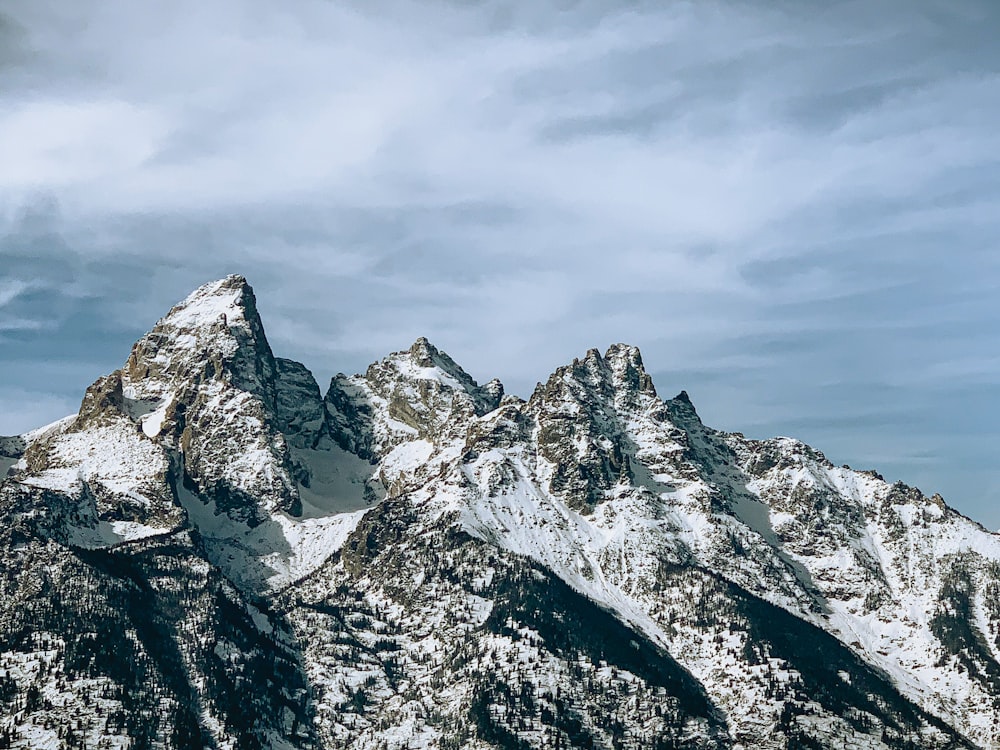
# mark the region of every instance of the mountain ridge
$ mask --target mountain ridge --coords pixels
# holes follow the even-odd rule
[[[247,279],[236,275],[202,286],[169,311],[134,347],[123,367],[89,387],[77,416],[21,437],[0,439],[7,472],[0,486],[0,515],[7,520],[0,625],[0,686],[19,709],[0,720],[10,746],[67,746],[58,711],[79,715],[91,744],[252,747],[999,747],[1000,737],[1000,538],[915,488],[830,463],[821,452],[791,438],[755,440],[705,427],[686,392],[662,401],[636,347],[617,343],[560,367],[525,400],[506,394],[498,379],[481,385],[423,337],[353,376],[335,375],[324,394],[305,365],[273,355]],[[144,684],[128,661],[88,658],[73,620],[100,622],[133,646],[131,661],[152,679]],[[99,694],[112,695],[100,716],[140,703],[147,723],[100,723],[86,707]],[[83,592],[84,611],[52,606],[70,590]],[[651,672],[616,642],[624,637],[659,668]],[[233,705],[231,691],[246,682],[253,710]],[[162,653],[153,633],[167,636],[177,649]],[[25,631],[26,611],[46,625]],[[275,699],[266,685],[293,685]],[[569,635],[557,623],[578,623]]]

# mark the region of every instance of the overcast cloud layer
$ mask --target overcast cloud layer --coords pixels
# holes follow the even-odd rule
[[[74,411],[87,384],[123,363],[132,342],[196,285],[234,271],[251,279],[274,351],[306,362],[323,382],[336,371],[351,372],[425,334],[482,382],[495,375],[524,397],[557,365],[618,340],[638,344],[662,396],[688,389],[707,424],[759,436],[786,433],[811,442],[834,460],[912,482],[993,528],[1000,526],[999,330],[1000,54],[994,40],[1000,17],[992,0],[865,2],[355,2],[6,0],[0,15],[0,434],[20,432]]]

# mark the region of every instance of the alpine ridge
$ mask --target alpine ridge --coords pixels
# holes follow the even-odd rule
[[[756,440],[706,427],[686,392],[662,400],[636,348],[619,343],[560,367],[523,401],[494,380],[482,385],[424,338],[353,376],[336,375],[324,394],[305,365],[273,355],[248,281],[231,276],[201,287],[169,311],[133,348],[122,367],[86,388],[78,414],[0,443],[0,748],[438,749],[587,749],[1000,748],[1000,538],[918,489],[833,464],[820,452],[792,438]]]

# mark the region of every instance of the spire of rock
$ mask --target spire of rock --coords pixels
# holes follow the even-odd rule
[[[643,393],[653,397],[657,395],[651,378],[645,370],[639,349],[631,345],[619,343],[610,345],[604,356],[604,360],[611,372],[612,380],[616,390],[626,390],[630,392]]]
[[[682,390],[675,397],[666,401],[666,404],[672,420],[680,426],[685,427],[691,424],[695,424],[702,425],[701,420],[686,390]]]
[[[533,398],[570,398],[577,400],[605,399],[614,401],[618,408],[637,408],[640,394],[656,399],[657,395],[651,378],[645,370],[638,347],[620,343],[611,345],[603,356],[596,347],[589,349],[583,359],[574,359],[571,364],[558,368],[544,385],[539,385]]]
[[[417,338],[408,351],[412,357],[414,362],[422,366],[431,367],[436,365],[435,359],[440,357],[440,351],[430,343],[426,337],[421,336]]]
[[[277,382],[275,417],[277,417],[279,428],[291,445],[300,448],[311,448],[316,446],[324,433],[325,414],[322,395],[314,376],[305,366],[296,361],[280,358],[275,358],[278,375]]]
[[[539,384],[526,407],[538,422],[538,448],[540,455],[553,466],[548,489],[566,499],[570,506],[585,511],[595,506],[629,469],[626,447],[616,408],[615,373],[597,349],[590,349],[582,360],[575,358],[571,364],[557,368],[544,384]]]
[[[482,392],[489,397],[489,411],[491,411],[499,406],[503,400],[505,395],[505,390],[501,381],[497,378],[493,378],[481,387]]]

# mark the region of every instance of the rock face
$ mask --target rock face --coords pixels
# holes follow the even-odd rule
[[[183,483],[199,495],[209,498],[231,518],[257,524],[268,511],[283,510],[295,512],[297,502],[285,437],[280,430],[282,418],[293,418],[286,410],[288,399],[277,395],[300,387],[300,373],[286,366],[282,369],[289,379],[288,388],[279,387],[279,369],[265,337],[252,290],[242,276],[232,276],[199,289],[175,307],[135,345],[121,374],[122,388],[132,416],[138,419],[143,433],[175,449],[183,459]]]
[[[755,440],[705,427],[686,393],[661,400],[636,348],[618,344],[557,369],[526,401],[505,394],[499,380],[480,385],[425,338],[369,367],[364,375],[334,377],[325,396],[304,365],[273,356],[246,279],[232,276],[195,290],[137,342],[123,367],[87,388],[78,415],[0,443],[0,748],[767,748],[1000,748],[1000,539],[917,489],[831,464],[820,452],[792,439]]]

